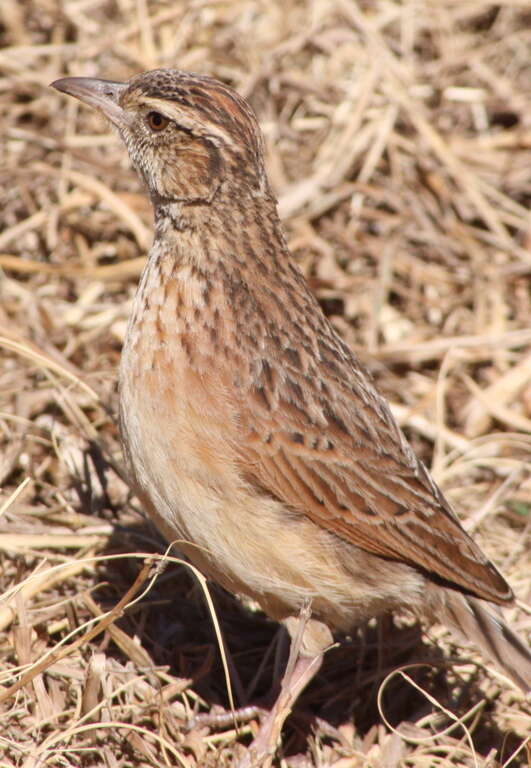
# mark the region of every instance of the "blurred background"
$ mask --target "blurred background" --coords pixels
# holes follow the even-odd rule
[[[253,105],[265,136],[268,169],[291,248],[331,322],[369,366],[415,450],[431,468],[464,523],[512,583],[519,600],[507,617],[523,636],[530,633],[531,423],[531,10],[524,0],[485,1],[227,0],[2,0],[0,7],[0,479],[0,693],[2,766],[230,766],[245,750],[259,717],[253,710],[237,734],[233,726],[211,618],[196,580],[185,567],[171,563],[121,619],[91,638],[84,634],[128,592],[146,553],[165,550],[126,484],[116,428],[116,370],[130,306],[151,238],[152,211],[120,141],[101,116],[47,87],[52,80],[67,75],[124,80],[145,69],[172,67],[212,75],[235,87]],[[441,626],[424,633],[404,617],[393,617],[364,627],[335,651],[292,715],[276,765],[288,767],[527,766],[531,721],[522,697],[470,648],[460,648]],[[227,645],[237,703],[266,704],[286,651],[283,636],[251,605],[243,606],[216,588],[211,591]],[[393,668],[420,663],[387,682],[378,707],[377,689]],[[217,721],[189,721],[194,712],[219,716]],[[452,731],[450,711],[463,720]],[[445,668],[442,654],[460,662]],[[10,689],[24,671],[23,686]]]

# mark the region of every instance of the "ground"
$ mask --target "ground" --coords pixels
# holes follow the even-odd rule
[[[214,75],[238,89],[255,106],[265,137],[268,167],[292,249],[332,323],[367,362],[413,446],[433,472],[464,523],[511,582],[519,600],[505,615],[523,637],[530,632],[531,424],[531,128],[530,11],[527,2],[296,0],[191,0],[2,0],[0,7],[0,184],[0,544],[2,600],[0,604],[0,766],[35,766],[230,766],[244,752],[259,718],[254,710],[236,732],[230,717],[226,683],[212,616],[217,616],[225,642],[236,703],[266,704],[285,657],[286,641],[274,623],[209,584],[213,609],[194,573],[173,560],[134,586],[148,555],[163,558],[165,547],[128,488],[116,428],[116,371],[131,301],[151,238],[151,209],[120,142],[100,116],[47,87],[64,74],[122,79],[155,66],[170,66]],[[329,653],[323,670],[299,702],[286,727],[277,767],[364,768],[528,765],[531,719],[522,695],[471,648],[459,646],[443,627],[422,628],[399,616],[369,624]],[[220,714],[217,724],[194,718],[198,713]]]

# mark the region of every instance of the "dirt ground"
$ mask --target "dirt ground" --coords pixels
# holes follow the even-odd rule
[[[2,0],[0,4],[0,527],[0,767],[230,766],[246,750],[260,717],[256,710],[235,730],[211,611],[198,578],[173,557],[158,571],[142,569],[148,555],[162,559],[166,548],[126,485],[116,427],[116,370],[131,302],[151,238],[152,211],[119,140],[100,116],[47,87],[51,81],[66,74],[121,79],[150,68],[169,66],[213,75],[234,86],[255,107],[265,136],[268,167],[292,249],[332,323],[368,364],[418,455],[428,464],[465,524],[510,581],[518,600],[505,616],[523,637],[530,634],[531,422],[531,10],[527,0],[402,0],[262,0]],[[531,765],[531,718],[523,696],[469,647],[459,646],[444,627],[419,628],[404,616],[372,622],[329,653],[322,671],[295,707],[274,765],[286,768],[502,767]],[[266,706],[285,659],[286,639],[254,606],[241,604],[211,584],[212,601],[226,645],[236,703]]]

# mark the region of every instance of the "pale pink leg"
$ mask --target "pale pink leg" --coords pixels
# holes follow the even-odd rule
[[[238,762],[236,768],[269,768],[278,745],[283,725],[299,695],[321,667],[325,651],[330,646],[331,635],[324,625],[310,619],[310,606],[304,606],[298,619],[288,620],[285,623],[292,638],[289,657],[278,698],[270,711],[262,722],[258,733],[244,758]]]

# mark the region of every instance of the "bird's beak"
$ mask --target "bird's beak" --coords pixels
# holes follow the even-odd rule
[[[87,104],[103,112],[106,117],[119,127],[123,125],[126,119],[126,113],[120,105],[120,96],[128,87],[127,83],[80,77],[68,77],[51,82],[51,86],[59,91],[75,97]]]

